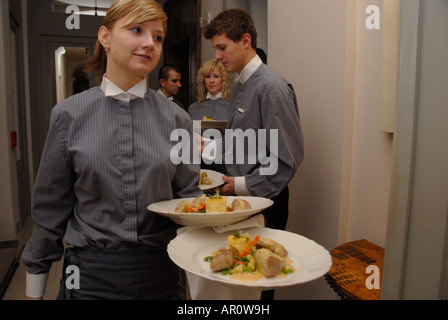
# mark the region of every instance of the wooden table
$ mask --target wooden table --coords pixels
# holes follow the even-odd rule
[[[338,294],[342,299],[361,300],[379,300],[381,292],[381,278],[383,269],[384,253],[384,249],[377,245],[364,239],[346,243],[339,246],[330,251],[332,258],[332,267],[325,276],[328,283]],[[369,289],[366,283],[373,284],[375,280],[373,280],[373,271],[366,272],[368,266],[375,266],[374,269],[379,272],[379,284],[378,282],[379,289],[373,288]]]

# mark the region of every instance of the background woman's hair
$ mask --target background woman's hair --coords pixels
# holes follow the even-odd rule
[[[112,30],[116,22],[123,17],[128,17],[127,26],[136,23],[142,23],[147,21],[160,20],[162,21],[164,32],[166,35],[167,25],[167,16],[160,5],[155,0],[116,0],[109,9],[105,17],[103,25],[109,30]],[[104,48],[98,39],[96,43],[94,55],[88,59],[84,65],[84,72],[99,72],[99,76],[101,77],[105,74],[107,65],[107,56]]]
[[[222,63],[217,60],[213,59],[208,61],[203,64],[198,72],[197,77],[197,102],[201,103],[206,100],[207,94],[207,89],[206,91],[204,80],[207,75],[211,73],[214,69],[218,69],[222,77],[222,98],[225,102],[230,100],[230,93],[232,84],[231,83],[231,76],[226,70]]]

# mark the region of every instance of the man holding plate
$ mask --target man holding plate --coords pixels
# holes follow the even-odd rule
[[[215,58],[223,63],[227,71],[237,73],[236,82],[232,88],[229,106],[229,116],[226,132],[238,129],[245,131],[256,131],[258,151],[252,144],[245,145],[245,150],[239,150],[226,138],[224,161],[228,175],[223,178],[226,183],[221,189],[221,193],[225,195],[235,194],[239,196],[255,196],[268,198],[274,200],[274,205],[264,212],[267,227],[284,230],[287,224],[289,191],[288,186],[303,159],[304,150],[303,139],[296,97],[292,85],[288,82],[278,73],[263,63],[256,52],[257,44],[257,32],[252,19],[248,13],[241,9],[228,9],[219,14],[206,29],[204,34],[206,39],[211,39],[212,45],[215,50]],[[277,166],[275,171],[265,170],[271,165],[259,157],[260,153],[277,159]],[[265,141],[261,141],[260,131],[266,132]],[[271,142],[273,134],[277,135],[277,144]],[[247,161],[251,157],[258,160],[254,163]],[[229,153],[233,154],[233,161],[229,161]],[[265,150],[259,150],[264,146]]]
[[[229,106],[229,114],[225,139],[225,150],[223,159],[228,175],[223,177],[226,184],[220,188],[223,195],[254,196],[273,199],[274,205],[263,211],[266,227],[284,230],[287,223],[289,194],[288,185],[303,159],[303,139],[296,97],[292,86],[279,74],[264,64],[256,53],[257,43],[257,32],[251,17],[247,12],[241,9],[228,9],[216,16],[205,30],[204,34],[206,39],[211,39],[216,59],[222,62],[227,71],[237,73],[236,82],[232,88]],[[255,299],[260,298],[260,291],[246,288],[235,289],[227,288],[203,279],[189,275],[190,289],[192,289],[192,298]],[[254,135],[258,141],[244,145],[243,150],[233,143],[233,137],[228,133],[238,131]],[[273,299],[273,290],[262,293],[261,299]],[[259,215],[249,219],[248,223],[261,223],[253,219],[264,218]],[[275,159],[274,171],[271,165]]]

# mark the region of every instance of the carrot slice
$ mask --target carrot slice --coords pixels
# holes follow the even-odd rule
[[[238,259],[234,259],[234,262],[238,264],[245,265],[246,265],[246,262],[242,261]]]
[[[239,257],[242,257],[247,255],[250,254],[252,246],[255,246],[257,243],[260,237],[260,235],[257,235],[245,249],[240,253]]]

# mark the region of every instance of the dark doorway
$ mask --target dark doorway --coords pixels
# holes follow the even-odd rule
[[[200,66],[201,57],[200,55],[201,37],[199,24],[201,0],[169,0],[164,4],[164,9],[168,16],[168,30],[165,43],[164,58],[164,63],[173,65],[177,67],[181,73],[182,77],[182,88],[178,97],[186,109],[192,103],[196,100],[196,77],[197,71]]]
[[[179,70],[182,76],[181,83],[182,87],[179,93],[178,98],[182,103],[187,110],[191,100],[190,97],[190,90],[188,90],[190,86],[190,81],[189,76],[190,72],[189,67],[190,61],[189,63],[190,58],[189,54],[190,50],[190,41],[189,37],[183,40],[177,44],[172,46],[170,49],[166,50],[166,61],[170,61],[167,63],[176,66]]]

